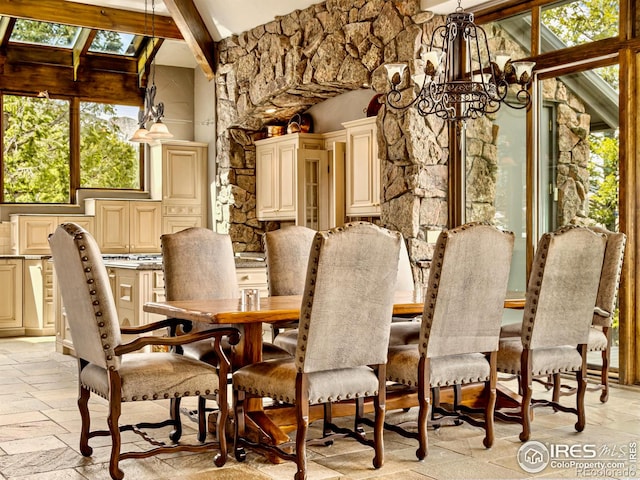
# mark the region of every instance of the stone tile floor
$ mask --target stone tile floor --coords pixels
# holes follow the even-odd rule
[[[53,338],[0,338],[0,479],[43,480],[95,480],[108,479],[109,438],[93,438],[94,455],[90,458],[83,458],[77,450],[80,420],[76,405],[77,388],[75,359],[54,352]],[[521,470],[517,460],[519,426],[496,422],[496,442],[490,450],[482,447],[483,431],[466,425],[429,430],[430,448],[426,461],[418,462],[415,457],[416,442],[391,433],[385,432],[385,465],[377,471],[372,468],[373,451],[349,439],[339,440],[330,447],[309,448],[309,479],[428,479],[557,478],[582,478],[575,466],[548,466],[535,476]],[[635,469],[636,461],[630,459],[629,446],[640,441],[640,388],[613,387],[608,404],[600,404],[597,392],[587,392],[587,428],[579,434],[573,428],[576,416],[537,409],[531,438],[549,446],[574,445],[578,453],[595,449],[597,460],[615,459]],[[293,478],[293,463],[271,464],[259,455],[249,452],[247,461],[241,464],[231,456],[226,465],[218,470],[212,463],[212,455],[182,453],[141,460],[128,460],[121,463],[126,479],[137,480],[183,479],[196,480],[214,479],[261,480]],[[123,405],[123,420],[154,417],[165,418],[167,404],[160,401]],[[106,419],[106,402],[98,399],[90,401],[95,426]],[[592,472],[592,478],[622,478],[635,472],[608,471]],[[123,450],[139,447],[139,437],[127,432],[123,436]],[[186,438],[193,441],[195,425],[185,418]],[[388,411],[387,420],[398,421],[402,413]],[[319,431],[311,428],[310,436]],[[540,386],[539,395],[546,395]],[[416,414],[413,410],[404,416]]]

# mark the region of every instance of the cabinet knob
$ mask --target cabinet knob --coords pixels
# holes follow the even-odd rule
[[[241,280],[249,280],[249,275],[243,275],[241,278]]]

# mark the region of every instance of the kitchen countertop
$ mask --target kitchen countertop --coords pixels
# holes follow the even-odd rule
[[[47,259],[51,257],[51,255],[18,255],[4,254],[0,254],[0,259],[12,260],[13,259],[34,260]]]
[[[126,254],[121,255],[105,255],[104,260],[105,266],[113,268],[124,268],[138,270],[162,270],[162,257],[159,255],[150,255],[149,258],[136,259]],[[235,260],[236,268],[258,268],[266,266],[264,254],[258,253],[245,253],[235,256]],[[0,260],[38,260],[51,258],[51,255],[22,255],[0,254]]]
[[[104,259],[105,266],[113,268],[124,268],[136,270],[162,270],[162,259],[159,255],[154,258],[142,259],[138,259],[130,258],[126,255],[119,257],[111,255]],[[265,266],[264,255],[259,253],[245,254],[235,255],[235,260],[236,268],[259,268]]]

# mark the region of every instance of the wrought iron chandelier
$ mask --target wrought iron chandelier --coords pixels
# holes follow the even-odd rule
[[[473,13],[463,12],[459,1],[455,11],[447,16],[446,24],[438,27],[434,31],[428,48],[422,51],[420,60],[415,61],[418,72],[412,75],[411,79],[419,90],[414,99],[403,103],[403,93],[400,89],[407,65],[399,63],[385,65],[391,88],[386,96],[388,105],[395,109],[401,110],[414,106],[421,116],[433,114],[443,119],[455,122],[463,122],[497,112],[503,103],[515,109],[527,108],[531,101],[529,87],[535,62],[523,61],[512,61],[508,52],[501,51],[492,56],[489,49],[486,33],[482,27],[475,25]],[[516,92],[509,95],[513,85]]]
[[[144,110],[140,111],[138,121],[139,127],[128,141],[142,143],[149,143],[157,139],[169,138],[173,137],[168,128],[162,121],[164,114],[164,104],[161,102],[155,103],[156,88],[155,81],[155,57],[152,63],[152,74],[151,85],[146,87],[144,102]],[[151,18],[152,29],[151,44],[155,44],[155,0],[151,0],[151,5],[152,9]],[[147,10],[147,0],[145,0],[145,31],[146,33]],[[152,121],[151,127],[147,130],[146,125]],[[144,50],[146,55],[147,49]]]

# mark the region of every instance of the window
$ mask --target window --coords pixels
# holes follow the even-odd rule
[[[142,189],[142,152],[139,145],[128,141],[137,125],[138,108],[87,102],[72,102],[65,100],[4,94],[2,98],[3,106],[2,127],[3,131],[2,168],[2,203],[70,203],[75,196],[74,192],[79,188]],[[80,118],[79,139],[73,136],[70,118]],[[80,173],[79,184],[72,184],[72,172],[77,169]],[[71,145],[79,145],[79,158],[73,158]],[[69,115],[75,107],[79,109],[79,115]]]
[[[140,189],[141,155],[139,145],[127,141],[138,126],[134,119],[137,115],[138,108],[128,108],[105,104],[80,102],[80,187],[87,188]]]
[[[31,43],[56,47],[69,48],[73,47],[82,28],[72,26],[52,23],[21,19],[17,19],[11,34],[9,40],[13,42],[26,43]]]
[[[2,159],[3,171],[3,201],[10,203],[68,203],[70,199],[70,145],[69,138],[70,126],[68,101],[9,95],[3,95],[3,155]]]
[[[541,32],[541,49],[542,53],[589,43],[606,38],[618,37],[619,31],[619,0],[594,0],[588,1],[580,0],[570,1],[566,0],[543,8],[541,14],[542,19]]]
[[[144,37],[138,36],[132,34],[120,33],[111,31],[99,30],[96,35],[88,50],[89,52],[106,53],[119,55],[134,56],[140,46]]]
[[[637,104],[630,105],[625,97],[630,93],[620,91],[622,71],[629,85],[639,85],[637,66],[629,62],[630,55],[640,51],[637,35],[638,16],[633,22],[620,22],[621,3],[625,12],[635,12],[636,0],[544,0],[512,9],[514,16],[503,19],[498,8],[483,12],[488,24],[477,18],[489,34],[490,49],[507,49],[515,59],[526,57],[537,62],[532,90],[532,108],[527,112],[514,112],[503,106],[497,114],[468,123],[464,137],[465,175],[455,199],[463,195],[464,220],[487,220],[504,226],[517,234],[512,269],[518,276],[510,278],[510,289],[521,290],[531,263],[539,235],[567,224],[598,225],[613,231],[625,231],[628,235],[627,253],[637,251],[637,244],[632,234],[637,216],[637,204],[633,199],[637,192],[632,187],[636,158],[629,158],[629,144],[634,145],[632,137],[637,134]],[[638,282],[636,273],[623,277],[619,309],[613,317],[611,368],[618,373],[621,383],[638,382],[637,317],[632,299],[637,294]],[[602,363],[599,353],[588,355],[589,366]],[[525,239],[525,256],[519,247],[519,239]]]

